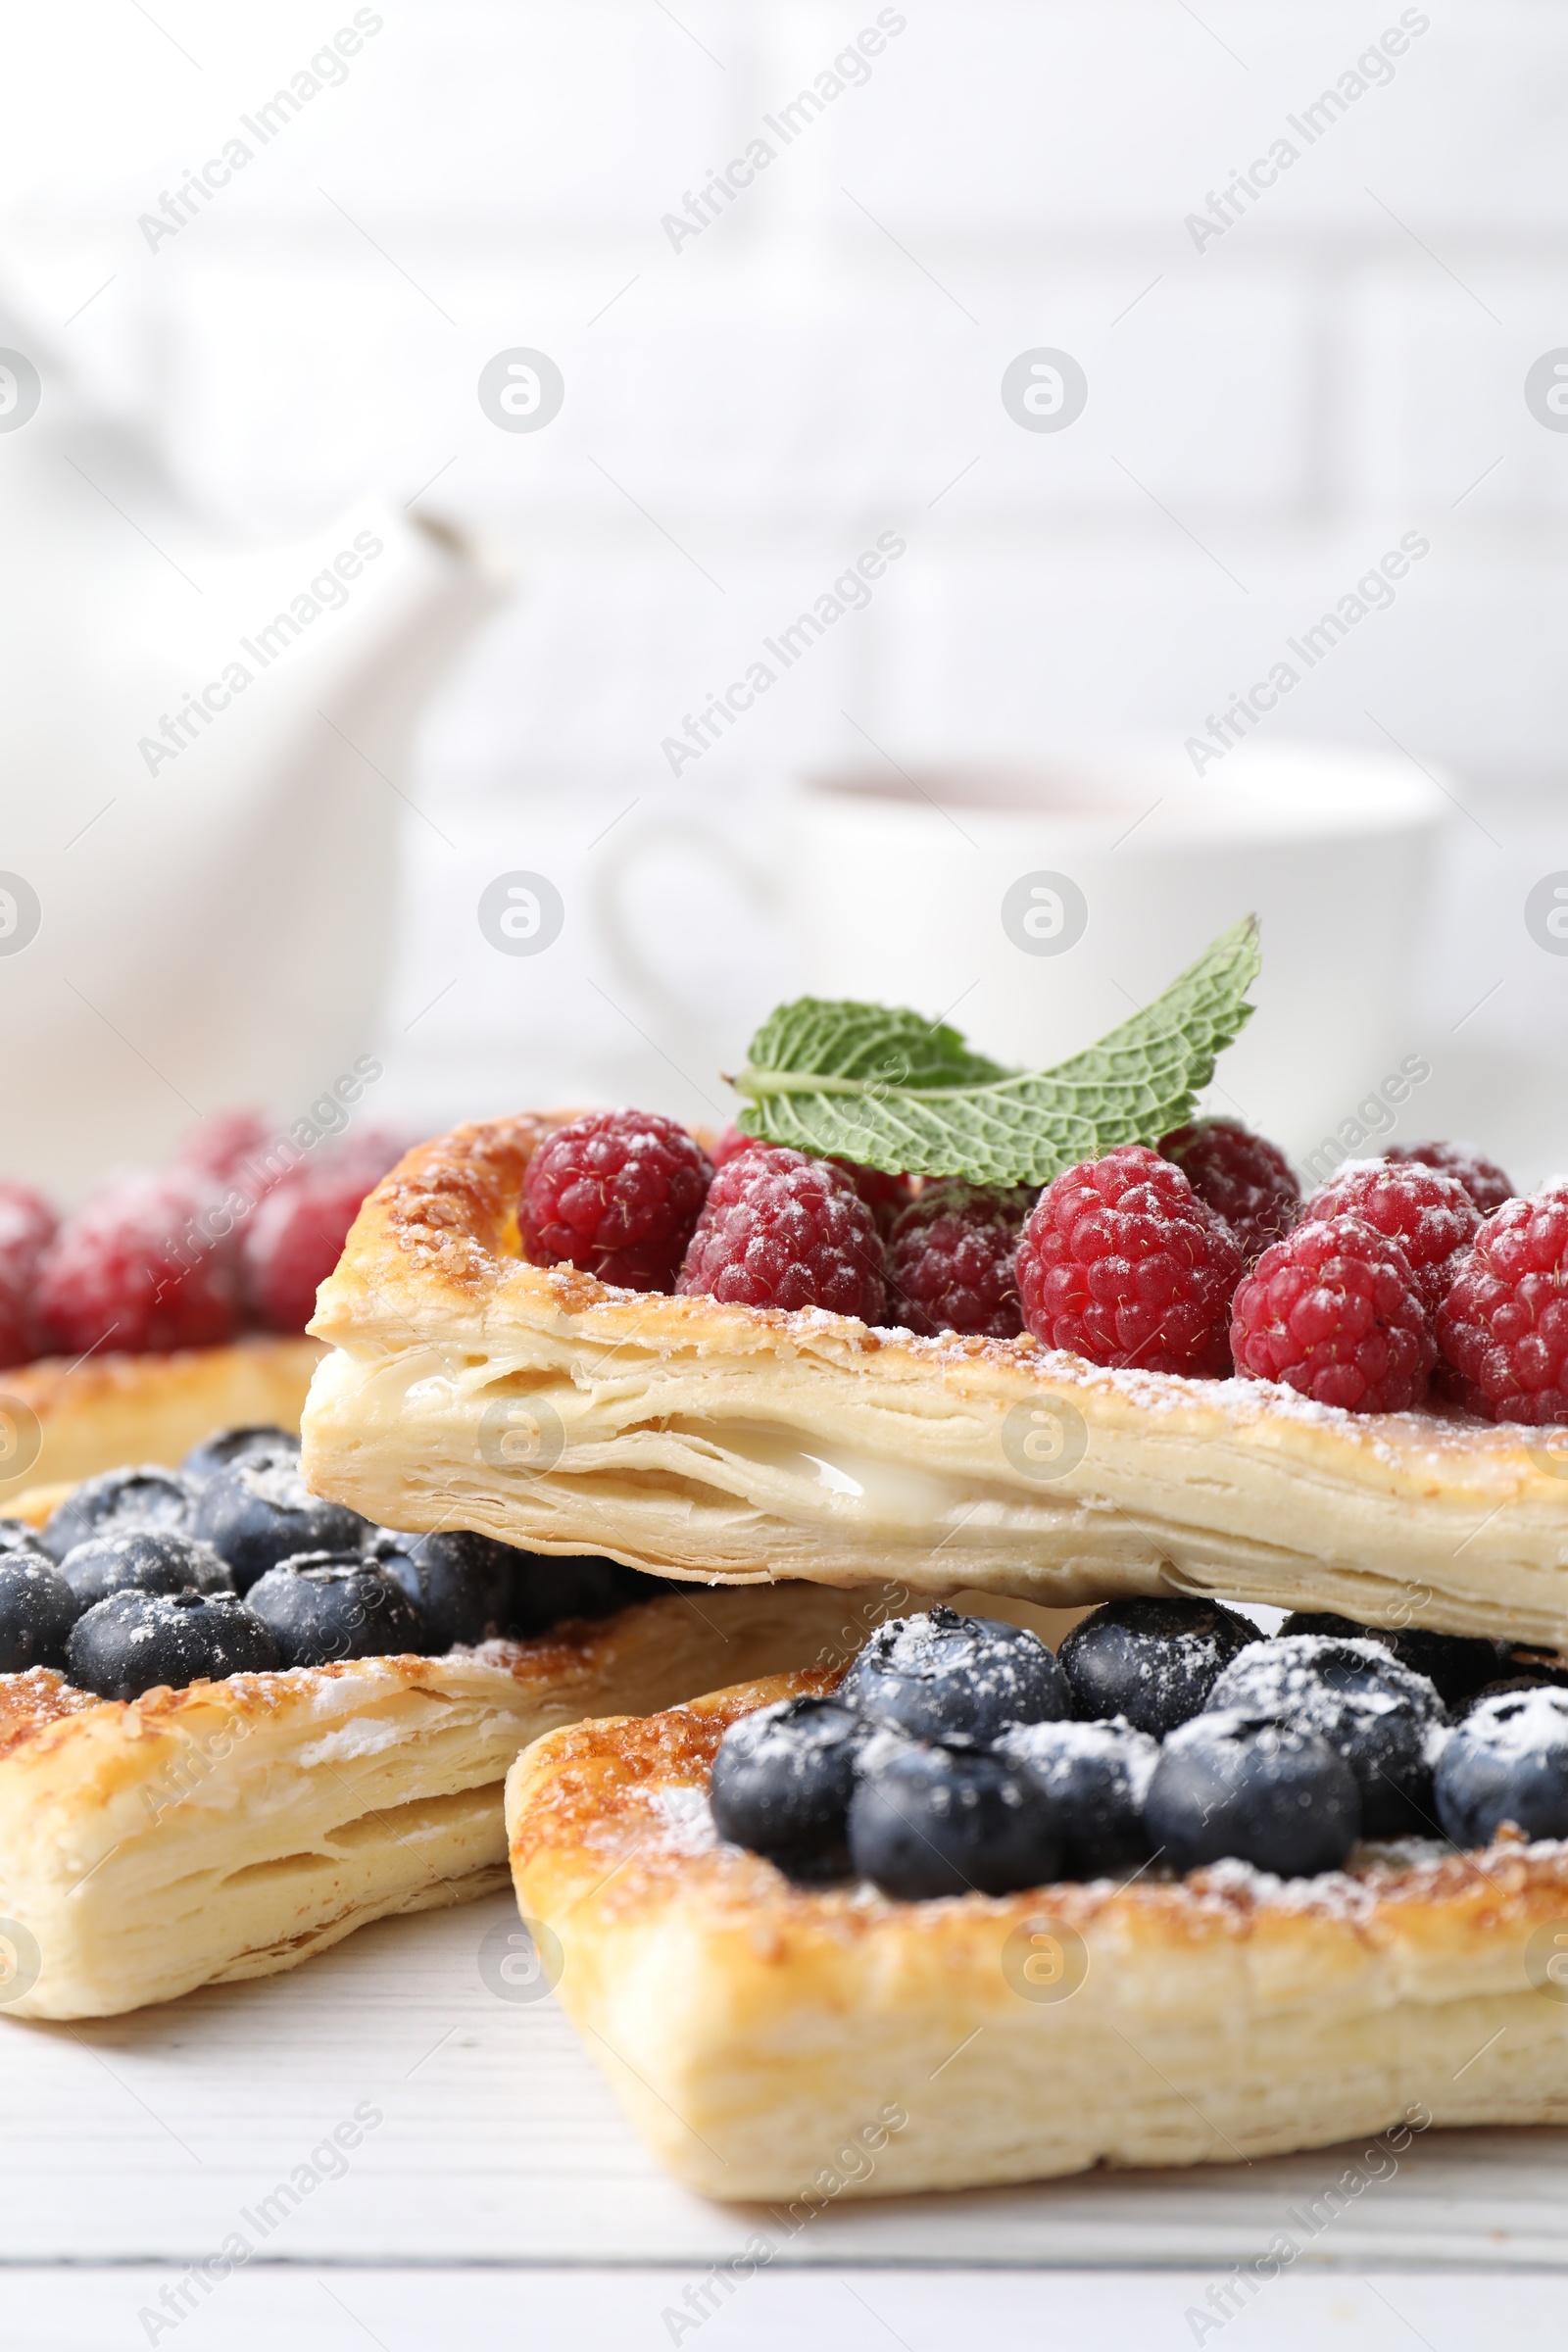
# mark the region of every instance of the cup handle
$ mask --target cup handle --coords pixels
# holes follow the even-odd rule
[[[654,1019],[676,1031],[689,1029],[700,1010],[680,1000],[635,945],[625,917],[624,888],[650,851],[677,844],[697,847],[706,857],[727,867],[756,906],[771,909],[779,900],[776,878],[739,854],[723,837],[682,817],[653,817],[612,848],[595,863],[590,882],[590,895],[599,935],[617,976]]]

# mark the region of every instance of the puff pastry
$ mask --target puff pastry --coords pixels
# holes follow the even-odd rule
[[[1232,2162],[1414,2126],[1568,2122],[1568,1996],[1549,1968],[1568,1948],[1568,1846],[1496,1846],[1476,1856],[1371,1854],[1347,1873],[1288,1885],[1225,1864],[1177,1883],[1061,1885],[1018,1895],[900,1903],[865,1886],[801,1889],[758,1855],[714,1841],[704,1793],[719,1737],[735,1717],[769,1700],[835,1686],[837,1674],[809,1672],[722,1692],[642,1721],[591,1722],[546,1736],[517,1758],[506,1785],[510,1857],[520,1911],[558,1973],[557,1992],[646,2140],[681,2180],[714,2198],[785,2200],[961,2187],[1060,2176],[1101,2163],[1133,2166]]]
[[[775,1574],[846,1585],[894,1577],[924,1595],[967,1586],[1058,1607],[1129,1593],[1200,1592],[1248,1603],[1341,1611],[1366,1624],[1415,1623],[1568,1650],[1568,1468],[1539,1432],[1421,1413],[1359,1417],[1309,1403],[1283,1387],[1104,1371],[1028,1341],[918,1340],[819,1311],[786,1313],[612,1289],[569,1267],[540,1269],[520,1257],[514,1212],[527,1156],[554,1120],[524,1116],[463,1128],[409,1154],[364,1204],[311,1329],[332,1348],[316,1374],[303,1420],[305,1471],[317,1490],[403,1527],[467,1526],[547,1551],[596,1550],[670,1576],[745,1582]]]
[[[36,1515],[19,1504],[35,1487],[58,1488],[128,1462],[172,1465],[217,1427],[267,1424],[297,1430],[310,1379],[322,1350],[305,1337],[252,1337],[230,1346],[161,1353],[108,1353],[74,1366],[63,1359],[44,1359],[0,1373],[0,1515]]]
[[[438,1657],[378,1658],[155,1690],[131,1703],[99,1701],[48,1669],[0,1678],[0,1920],[15,1962],[4,2013],[52,2019],[114,2014],[218,1983],[287,1970],[374,1918],[465,1901],[506,1884],[503,1776],[522,1745],[550,1727],[608,1710],[661,1706],[731,1670],[754,1673],[855,1649],[878,1615],[862,1606],[853,1626],[839,1594],[770,1588],[702,1595],[663,1594],[598,1624],[567,1624],[523,1644],[497,1641]]]

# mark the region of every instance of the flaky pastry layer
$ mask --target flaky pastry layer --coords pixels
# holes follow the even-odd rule
[[[311,1329],[332,1348],[315,1377],[303,1423],[305,1471],[317,1490],[400,1526],[467,1526],[550,1552],[595,1550],[672,1576],[745,1582],[777,1575],[845,1585],[895,1578],[929,1595],[967,1586],[1061,1607],[1125,1593],[1206,1592],[1245,1602],[1345,1612],[1367,1624],[1415,1623],[1568,1649],[1568,1467],[1535,1432],[1421,1413],[1353,1417],[1266,1384],[1107,1371],[1028,1341],[920,1340],[819,1311],[785,1313],[612,1289],[569,1267],[540,1269],[520,1257],[514,1210],[528,1157],[554,1120],[522,1116],[463,1128],[409,1154],[365,1202]]]
[[[542,1738],[516,1760],[506,1786],[514,1887],[558,1993],[646,2141],[683,2182],[719,2199],[792,2200],[1019,2182],[1091,2168],[1235,2162],[1409,2127],[1568,2122],[1568,1997],[1548,1970],[1568,1945],[1568,1848],[1512,1846],[1413,1861],[1369,1857],[1349,1872],[1288,1885],[1228,1864],[1175,1883],[1062,1885],[1010,1896],[898,1903],[867,1887],[795,1887],[761,1857],[715,1841],[705,1799],[710,1762],[727,1725],[758,1704],[836,1685],[836,1671],[777,1677],[640,1720],[588,1722]]]
[[[0,1677],[0,1911],[15,1959],[0,2014],[59,2018],[114,2014],[218,1983],[292,1968],[373,1918],[464,1901],[506,1884],[503,1777],[521,1747],[544,1731],[592,1713],[662,1706],[730,1671],[767,1672],[822,1654],[849,1655],[878,1617],[872,1608],[850,1624],[841,1596],[794,1588],[659,1596],[598,1624],[570,1623],[527,1643],[494,1642],[435,1658],[382,1657],[152,1690],[132,1703],[99,1701],[49,1670]]]
[[[191,1447],[220,1427],[270,1424],[296,1430],[321,1347],[308,1338],[259,1336],[218,1348],[139,1354],[109,1351],[76,1364],[51,1358],[0,1372],[0,1514],[37,1518],[64,1486],[125,1463],[175,1466]]]

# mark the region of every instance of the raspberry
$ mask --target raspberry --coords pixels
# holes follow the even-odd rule
[[[1568,1423],[1568,1184],[1556,1184],[1535,1197],[1511,1200],[1486,1219],[1437,1316],[1438,1337],[1446,1358],[1458,1377],[1459,1400],[1483,1418],[1544,1426]]]
[[[641,1291],[670,1291],[711,1179],[711,1163],[692,1135],[676,1122],[659,1114],[621,1109],[586,1115],[555,1132],[536,1150],[526,1171],[518,1216],[524,1247],[535,1264],[567,1262],[620,1287]]]
[[[168,1163],[171,1170],[211,1192],[215,1201],[224,1201],[231,1193],[239,1197],[242,1218],[279,1178],[281,1167],[267,1165],[267,1155],[278,1143],[278,1132],[258,1113],[241,1110],[216,1114],[180,1137]],[[212,1247],[232,1270],[233,1280],[241,1289],[240,1252],[243,1224],[220,1218],[227,1230],[212,1239]]]
[[[786,1309],[820,1307],[874,1323],[881,1319],[884,1297],[884,1250],[872,1214],[839,1165],[786,1149],[760,1145],[735,1156],[714,1176],[674,1288],[680,1296],[708,1295],[723,1302]]]
[[[368,1129],[318,1158],[299,1162],[273,1184],[241,1230],[240,1256],[244,1301],[253,1318],[268,1328],[286,1333],[301,1333],[314,1313],[318,1288],[335,1268],[362,1201],[401,1153],[400,1140]]]
[[[1303,1218],[1321,1220],[1347,1215],[1359,1218],[1400,1246],[1429,1315],[1436,1312],[1480,1223],[1479,1213],[1459,1179],[1420,1163],[1392,1164],[1382,1159],[1348,1163],[1306,1202]]]
[[[1023,1321],[1014,1263],[1021,1228],[1036,1196],[1024,1188],[1009,1192],[951,1180],[928,1186],[894,1221],[887,1245],[888,1313],[916,1335],[936,1336],[946,1332],[1008,1339],[1019,1335]]]
[[[38,1271],[36,1304],[48,1344],[59,1352],[79,1356],[101,1346],[133,1352],[220,1345],[231,1338],[237,1323],[236,1284],[229,1252],[213,1243],[207,1221],[216,1200],[211,1182],[188,1170],[170,1168],[160,1172],[131,1170],[113,1175],[68,1218],[43,1255]]]
[[[1016,1261],[1025,1325],[1042,1344],[1076,1353],[1097,1364],[1221,1377],[1230,1370],[1227,1330],[1230,1302],[1243,1267],[1239,1248],[1226,1222],[1197,1195],[1183,1171],[1145,1146],[1129,1145],[1060,1174],[1046,1187],[1025,1227]]]
[[[352,1169],[365,1178],[367,1193],[388,1173],[402,1157],[414,1139],[404,1131],[387,1127],[368,1125],[355,1128],[339,1138],[326,1143],[327,1163],[337,1175]]]
[[[754,1148],[758,1139],[742,1133],[734,1123],[730,1123],[720,1132],[710,1152],[710,1163],[715,1171],[724,1165],[741,1152]]]
[[[880,1234],[886,1242],[894,1222],[915,1197],[913,1182],[906,1174],[887,1174],[834,1154],[828,1158],[849,1177],[859,1197],[872,1211]],[[743,1151],[756,1148],[760,1140],[744,1134],[732,1124],[723,1130],[712,1149],[711,1159],[715,1171]]]
[[[246,1160],[260,1153],[276,1141],[277,1131],[257,1111],[238,1110],[215,1114],[182,1136],[171,1156],[171,1165],[208,1175],[225,1189],[239,1180]]]
[[[40,1351],[41,1339],[34,1308],[35,1278],[40,1256],[56,1231],[55,1213],[41,1196],[20,1183],[0,1182],[0,1370],[27,1360]]]
[[[832,1163],[847,1175],[864,1203],[871,1211],[879,1232],[885,1243],[895,1222],[915,1198],[914,1187],[906,1174],[890,1174],[856,1163],[838,1155],[832,1155]]]
[[[1159,1141],[1159,1153],[1182,1169],[1200,1197],[1231,1225],[1246,1263],[1250,1264],[1270,1243],[1283,1237],[1297,1217],[1301,1188],[1284,1155],[1276,1146],[1232,1119],[1204,1118],[1174,1130]]]
[[[1283,1383],[1318,1402],[1359,1412],[1404,1410],[1423,1401],[1436,1352],[1430,1323],[1413,1271],[1398,1244],[1357,1216],[1308,1218],[1269,1249],[1236,1291],[1230,1339],[1237,1368],[1246,1377]]]
[[[1464,1187],[1483,1218],[1516,1195],[1514,1185],[1503,1170],[1470,1144],[1431,1141],[1389,1150],[1387,1156],[1391,1161],[1423,1163],[1455,1177]]]

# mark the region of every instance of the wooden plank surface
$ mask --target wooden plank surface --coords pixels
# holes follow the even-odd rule
[[[4,2342],[22,2352],[146,2352],[147,2344],[187,2352],[950,2352],[975,2345],[1016,2352],[1179,2352],[1199,2341],[1231,2352],[1476,2352],[1476,2347],[1556,2347],[1568,2329],[1568,2280],[1559,2275],[1378,2270],[1360,2278],[1342,2270],[1288,2273],[1228,2324],[1208,2298],[1214,2280],[1202,2273],[831,2268],[811,2265],[760,2273],[725,2300],[677,2269],[411,2269],[276,2266],[237,2273],[172,2322],[163,2317],[181,2296],[172,2274],[128,2266],[76,2272],[10,2271],[4,2278]]]
[[[764,2216],[687,2195],[648,2159],[555,2002],[505,2000],[490,1989],[478,1966],[484,1935],[513,1916],[505,1896],[477,1906],[376,1926],[289,1976],[206,1992],[119,2020],[65,2026],[0,2021],[0,2261],[186,2264],[214,2254],[237,2231],[264,2263],[709,2265],[735,2255]],[[1030,2188],[837,2205],[788,2236],[774,2225],[773,2265],[1224,2266],[1257,2254],[1336,2180],[1348,2156],[1320,2151],[1257,2164],[1155,2175],[1102,2174]],[[1303,2244],[1304,2260],[1354,2267],[1402,2264],[1568,2269],[1568,2132],[1431,2133]]]

